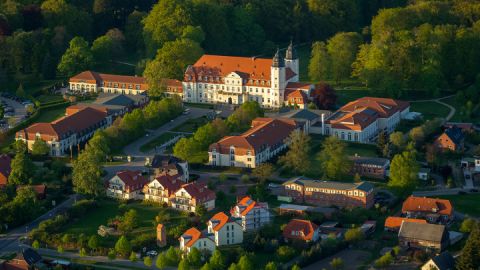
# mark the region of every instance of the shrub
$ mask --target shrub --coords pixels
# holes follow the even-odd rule
[[[289,246],[281,246],[277,249],[276,253],[280,261],[286,262],[287,261],[291,259],[295,254],[295,249]]]

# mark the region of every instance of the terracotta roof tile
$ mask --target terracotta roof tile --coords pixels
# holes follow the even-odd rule
[[[272,146],[282,143],[289,136],[292,131],[296,129],[299,125],[295,120],[278,118],[277,119],[267,118],[257,118],[252,121],[252,128],[240,135],[236,136],[226,136],[216,143],[210,145],[209,150],[210,151],[215,148],[217,152],[224,154],[229,153],[231,146],[234,146],[237,155],[245,155],[249,149],[253,155],[267,145]]]
[[[410,196],[404,202],[402,208],[402,213],[409,212],[418,212],[435,213],[443,215],[449,215],[449,216],[453,214],[453,208],[449,200],[422,197],[418,197]]]
[[[201,238],[202,234],[197,228],[193,227],[183,233],[181,237],[184,238],[186,243],[184,245],[188,247],[194,246],[193,245],[194,243]]]
[[[102,85],[102,83],[115,83],[136,84],[140,85],[140,90],[146,90],[148,87],[146,80],[142,77],[133,76],[119,75],[99,73],[92,71],[84,71],[70,78],[70,82],[82,82],[84,81],[88,83],[95,83],[98,85]],[[128,89],[128,85],[127,87],[124,89]],[[133,89],[137,89],[134,86]]]
[[[183,183],[182,181],[178,179],[178,176],[171,176],[167,174],[163,174],[161,175],[156,177],[153,181],[158,181],[161,186],[168,191],[169,196],[173,194],[180,189]],[[147,182],[146,187],[148,184]]]
[[[427,221],[423,219],[415,219],[400,217],[388,217],[386,218],[384,227],[386,228],[398,230],[403,222],[408,222],[423,223],[427,223]]]
[[[147,180],[144,176],[143,177],[141,171],[134,171],[127,170],[123,171],[117,172],[116,176],[118,176],[125,184],[125,189],[128,190],[132,191],[142,189],[144,185],[148,182],[148,178]]]
[[[193,198],[191,199],[195,199],[197,203],[202,203],[207,201],[214,200],[216,197],[215,193],[211,190],[206,187],[206,186],[196,183],[190,183],[182,186],[182,188]]]
[[[229,217],[223,212],[219,212],[210,218],[209,222],[211,222],[213,227],[212,229],[215,231],[219,231],[225,224],[229,222]]]
[[[283,231],[283,235],[285,238],[292,239],[298,239],[306,241],[309,241],[313,239],[314,233],[316,229],[317,231],[318,226],[310,221],[306,220],[296,219],[292,219],[285,227]]]

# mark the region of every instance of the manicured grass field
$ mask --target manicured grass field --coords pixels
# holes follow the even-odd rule
[[[476,123],[480,122],[480,108],[473,112],[473,117],[469,117],[463,114],[464,104],[459,104],[455,101],[455,97],[454,96],[444,99],[440,100],[452,106],[456,109],[456,112],[450,121],[455,122],[471,122]],[[473,104],[474,108],[477,104]]]
[[[147,143],[143,145],[140,147],[140,151],[145,152],[147,152],[154,148],[163,144],[176,136],[180,135],[179,134],[167,132],[168,133],[164,133],[157,137],[156,137]]]
[[[436,102],[431,101],[428,101],[424,102],[415,102],[411,103],[410,111],[422,113],[424,121],[425,120],[433,119],[439,117],[444,118],[449,115],[450,110],[449,108],[443,105]]]
[[[174,128],[172,131],[179,132],[185,132],[192,133],[196,131],[199,127],[207,123],[209,121],[204,117],[199,117],[201,118],[190,119],[185,122],[182,124]]]
[[[37,118],[35,122],[50,122],[55,120],[63,116],[65,116],[65,108],[63,107],[57,107],[59,108],[44,109],[40,112],[40,116]]]
[[[480,194],[466,194],[464,195],[451,195],[439,196],[439,198],[445,199],[449,199],[453,206],[454,210],[471,216],[480,217]]]

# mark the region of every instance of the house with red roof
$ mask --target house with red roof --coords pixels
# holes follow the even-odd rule
[[[184,182],[179,179],[178,177],[172,176],[168,174],[164,174],[156,177],[151,181],[144,186],[143,191],[145,200],[156,202],[169,205],[171,204],[171,200],[174,196],[176,192],[180,189]]]
[[[423,223],[424,224],[428,222],[424,219],[416,219],[412,218],[398,217],[391,216],[386,218],[384,225],[384,230],[388,231],[397,232],[398,232],[403,222]]]
[[[134,171],[126,170],[124,171],[117,172],[115,176],[108,180],[106,184],[106,194],[108,197],[120,199],[140,199],[144,197],[141,194],[143,187],[148,183],[148,179],[142,175],[142,171]]]
[[[202,251],[206,251],[212,253],[215,251],[216,247],[215,243],[213,239],[213,234],[209,233],[205,231],[201,231],[194,227],[192,227],[183,233],[179,238],[180,246],[180,250],[188,254],[192,248],[196,248]]]
[[[91,107],[86,107],[77,111],[71,111],[68,115],[49,123],[34,123],[25,129],[21,130],[16,133],[16,140],[20,140],[24,141],[30,150],[37,139],[43,140],[50,148],[50,156],[62,156],[70,153],[72,148],[76,148],[85,143],[91,138],[96,130],[106,128],[112,124],[112,117],[105,112]]]
[[[223,212],[218,212],[207,222],[208,232],[214,235],[214,241],[217,246],[229,245],[240,244],[243,242],[243,228],[241,224],[241,219],[230,216],[228,216]]]
[[[171,205],[173,209],[181,210],[182,211],[195,212],[198,206],[202,205],[209,211],[215,209],[215,201],[216,197],[215,192],[209,189],[204,185],[196,183],[189,183],[181,186],[181,188],[174,193],[174,196],[171,200]]]
[[[8,184],[8,178],[10,174],[11,170],[11,157],[5,154],[1,154],[3,155],[0,155],[0,187],[5,186]]]
[[[244,231],[248,231],[257,230],[267,224],[271,222],[271,217],[269,209],[268,203],[258,202],[254,201],[251,197],[247,196],[241,198],[237,203],[230,211],[231,216],[237,218],[241,219],[241,224]]]
[[[460,128],[456,126],[452,126],[444,131],[441,135],[436,138],[434,142],[434,145],[441,150],[446,151],[452,151],[456,152],[463,151],[464,149],[465,140],[465,136],[461,128]]]
[[[446,223],[454,218],[454,210],[452,205],[449,200],[423,197],[409,196],[404,202],[402,206],[402,214],[408,218],[421,218],[426,220],[431,223]]]
[[[148,84],[143,77],[119,75],[105,74],[88,70],[80,73],[70,78],[69,83],[69,90],[76,92],[106,93],[119,94],[130,94],[134,95],[143,94],[148,90]]]
[[[296,219],[292,219],[284,228],[282,234],[286,241],[298,241],[311,242],[315,242],[319,239],[320,235],[319,230],[319,226],[310,221],[306,220]]]
[[[395,127],[399,124],[400,120],[406,117],[410,110],[410,106],[409,102],[386,98],[368,97],[364,97],[351,102],[343,106],[325,120],[322,124],[322,134],[334,136],[342,140],[363,143],[375,142],[379,133],[384,132],[388,134],[394,131]]]
[[[301,124],[294,120],[283,118],[257,118],[252,121],[252,128],[240,135],[234,136],[227,136],[209,146],[209,164],[213,166],[224,166],[254,168],[279,154],[283,150],[287,148],[287,144],[285,140],[290,134],[293,131],[301,128]]]

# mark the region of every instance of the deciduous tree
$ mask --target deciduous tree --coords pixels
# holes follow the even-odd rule
[[[47,144],[46,142],[39,138],[36,138],[35,141],[32,146],[32,153],[33,155],[42,156],[46,155],[50,152],[50,148]]]
[[[264,163],[255,167],[252,172],[252,175],[256,178],[261,182],[263,182],[273,175],[274,171],[274,167],[272,164],[268,163]]]
[[[390,179],[388,183],[389,186],[397,189],[401,192],[406,192],[416,186],[418,177],[419,166],[416,160],[416,155],[414,151],[405,151],[400,154],[395,155],[393,159],[391,164],[390,175]]]
[[[125,257],[129,256],[132,250],[131,244],[125,236],[121,236],[118,240],[115,245],[115,251],[123,257]]]
[[[295,172],[305,174],[310,168],[309,156],[310,154],[310,137],[301,130],[294,130],[289,136],[286,140],[286,142],[288,145],[289,149],[285,155],[280,157],[279,161],[284,168],[291,169]]]
[[[100,161],[95,154],[89,151],[83,151],[73,163],[72,182],[74,186],[74,190],[78,193],[90,195],[95,196],[99,196],[104,191],[103,182],[101,177],[102,173],[102,169],[100,163]]]
[[[308,73],[310,80],[314,81],[318,81],[327,80],[331,77],[331,62],[330,55],[328,54],[326,46],[324,42],[317,42],[319,41],[313,43],[311,52],[311,56],[308,68]]]
[[[67,76],[72,76],[80,72],[85,70],[89,70],[93,64],[93,56],[88,46],[87,41],[80,37],[75,37],[70,41],[70,45],[63,55],[60,62],[57,67],[58,71]]]
[[[324,174],[326,178],[335,180],[345,175],[350,171],[352,164],[347,155],[346,150],[346,144],[335,137],[331,136],[326,138],[322,145],[322,149],[319,155],[320,165]]]

